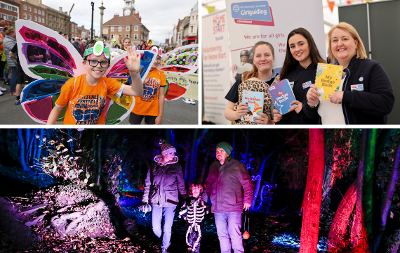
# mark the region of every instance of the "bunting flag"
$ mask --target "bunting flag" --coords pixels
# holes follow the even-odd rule
[[[331,1],[327,0],[328,5],[330,10],[331,10],[332,13],[335,5],[335,1]]]
[[[208,13],[213,13],[215,10],[215,6],[206,6],[206,7],[208,11]]]

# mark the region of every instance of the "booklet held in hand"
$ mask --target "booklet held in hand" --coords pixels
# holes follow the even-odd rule
[[[341,79],[342,77],[343,67],[339,65],[335,65],[322,63],[318,63],[316,78],[315,84],[320,95],[320,99],[330,100],[330,95],[339,90]]]
[[[249,91],[245,90],[243,92],[242,99],[242,103],[245,103],[249,108],[249,110],[247,114],[241,117],[241,120],[253,122],[255,122],[257,115],[263,112],[264,94],[264,92]]]
[[[273,102],[276,108],[280,113],[282,115],[286,114],[291,107],[290,103],[296,100],[289,82],[287,79],[285,79],[272,85],[268,88],[268,90],[271,96]]]

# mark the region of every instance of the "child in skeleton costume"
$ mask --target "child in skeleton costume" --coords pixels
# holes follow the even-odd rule
[[[191,248],[193,253],[198,253],[200,249],[200,245],[202,236],[202,225],[206,212],[208,214],[207,207],[202,199],[203,188],[202,184],[194,182],[189,187],[189,198],[187,198],[179,213],[179,217],[184,217],[187,222],[186,243]]]

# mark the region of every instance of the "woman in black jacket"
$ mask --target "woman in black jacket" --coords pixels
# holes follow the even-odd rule
[[[274,109],[274,120],[276,124],[318,124],[318,119],[307,118],[302,109],[306,101],[306,95],[310,86],[305,84],[309,82],[314,83],[318,63],[323,63],[325,62],[321,56],[310,32],[303,28],[297,28],[290,32],[287,37],[287,44],[285,60],[280,73],[280,80],[287,79],[293,84],[292,89],[295,96],[296,100],[291,103],[293,106],[288,113],[281,115],[278,110]]]
[[[312,85],[307,94],[307,103],[304,109],[305,114],[310,118],[315,119],[319,117],[322,124],[387,124],[387,116],[392,110],[394,103],[394,97],[392,85],[389,77],[381,65],[376,61],[368,59],[361,39],[354,27],[347,23],[342,22],[330,29],[329,36],[329,46],[328,53],[334,64],[343,66],[343,75],[340,89],[331,95],[330,100],[319,100],[319,96],[316,86]]]

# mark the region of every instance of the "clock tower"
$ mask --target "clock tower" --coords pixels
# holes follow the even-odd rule
[[[135,0],[124,0],[125,4],[125,8],[124,6],[123,11],[124,16],[129,16],[134,14],[135,12],[135,8],[134,6]]]

